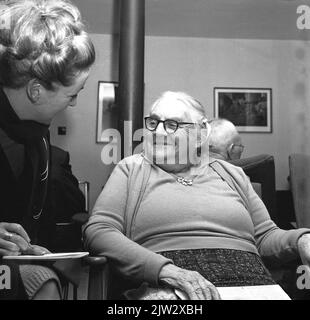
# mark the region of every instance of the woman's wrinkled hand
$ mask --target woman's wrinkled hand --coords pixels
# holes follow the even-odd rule
[[[303,264],[309,268],[309,272],[310,270],[310,233],[309,233],[302,235],[298,240],[298,248],[299,254]]]
[[[15,223],[11,223],[1,222],[0,225],[0,256],[11,255],[15,256],[23,253],[29,247],[30,239],[27,233],[21,225]]]
[[[178,267],[172,264],[168,264],[163,266],[159,274],[159,281],[163,284],[173,288],[178,289],[182,291],[187,295],[190,300],[221,300],[220,296],[215,286],[196,271],[191,271],[184,269]]]

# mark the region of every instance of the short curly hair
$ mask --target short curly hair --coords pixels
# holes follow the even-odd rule
[[[9,2],[0,13],[0,20],[9,21],[10,25],[8,29],[2,28],[0,31],[0,86],[15,88],[20,88],[26,85],[29,80],[34,79],[38,79],[47,89],[52,90],[54,89],[53,83],[59,83],[64,86],[68,86],[72,85],[77,74],[82,71],[86,70],[95,62],[95,50],[92,42],[82,22],[80,13],[77,7],[68,1],[64,0],[23,0],[21,1]]]

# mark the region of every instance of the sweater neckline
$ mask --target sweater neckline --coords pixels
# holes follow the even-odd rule
[[[154,168],[161,171],[167,175],[173,177],[176,181],[182,185],[187,186],[192,186],[194,183],[196,178],[203,175],[209,167],[210,161],[206,162],[199,167],[200,168],[192,169],[195,173],[185,175],[177,174],[170,172],[167,171],[163,169],[150,160],[142,153],[143,158]],[[212,159],[212,163],[216,160]]]

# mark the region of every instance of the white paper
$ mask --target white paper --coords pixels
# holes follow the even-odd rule
[[[257,286],[248,286],[226,287],[216,287],[220,295],[222,300],[291,300],[284,290],[278,285],[261,285]],[[175,293],[180,299],[184,300],[188,299],[185,293],[175,288]]]
[[[29,255],[9,256],[4,256],[3,259],[6,260],[38,260],[43,261],[52,260],[71,259],[75,259],[84,257],[89,255],[89,253],[87,252],[68,252],[66,253],[55,253],[42,255],[38,256],[33,255]]]

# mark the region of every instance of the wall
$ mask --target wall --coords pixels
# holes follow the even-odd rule
[[[272,88],[273,130],[271,134],[263,133],[259,134],[249,133],[242,133],[243,142],[246,146],[244,157],[264,153],[275,155],[277,189],[287,189],[288,157],[291,152],[310,152],[308,140],[310,125],[308,108],[310,92],[308,88],[309,62],[309,49],[310,43],[301,41],[247,40],[219,39],[146,37],[145,52],[145,113],[147,113],[152,102],[164,90],[180,90],[188,92],[206,105],[208,116],[213,117],[213,88],[217,86],[230,87],[261,87]],[[68,110],[56,118],[51,128],[52,142],[70,151],[74,171],[80,179],[88,179],[91,183],[91,203],[92,205],[112,168],[101,164],[100,155],[103,145],[96,143],[97,84],[99,80],[110,81],[117,81],[117,51],[117,40],[107,35],[92,35],[97,51],[97,60],[84,91],[80,94],[78,104],[75,110]],[[65,136],[58,136],[56,128],[65,124],[69,133]]]
[[[260,153],[268,153],[275,156],[277,189],[287,189],[288,157],[291,152],[310,152],[310,145],[308,141],[310,126],[309,99],[310,92],[308,82],[309,68],[309,42],[297,41],[251,40],[184,38],[154,38],[147,38],[146,45],[146,107],[162,91],[167,89],[176,90],[185,90],[196,97],[207,106],[207,112],[209,116],[213,116],[213,87],[261,87],[272,88],[273,96],[273,133],[269,134],[265,133],[256,134],[252,133],[243,133],[242,137],[246,148],[244,156],[256,155]]]

